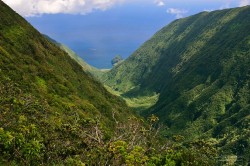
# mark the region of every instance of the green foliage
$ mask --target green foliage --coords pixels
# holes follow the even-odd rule
[[[128,116],[129,112],[124,102],[120,99],[108,93],[102,85],[83,71],[81,66],[69,57],[67,53],[63,51],[45,38],[21,17],[14,12],[1,1],[0,22],[0,46],[1,44],[0,53],[0,73],[2,84],[5,84],[2,78],[9,79],[12,84],[18,83],[18,88],[25,94],[29,94],[38,100],[42,100],[47,102],[49,108],[55,112],[57,112],[61,115],[65,112],[73,110],[77,110],[78,113],[83,112],[84,116],[87,117],[93,118],[99,115],[103,118],[102,124],[106,124],[107,128],[112,128],[113,123],[109,120],[112,115],[112,110],[123,116],[118,116],[119,118]],[[22,105],[23,100],[13,98],[16,102],[20,102],[19,105]],[[28,111],[38,111],[34,109]]]
[[[112,133],[108,133],[105,126],[101,123],[101,119],[92,119],[84,117],[83,112],[71,111],[64,113],[54,112],[45,101],[38,100],[33,96],[25,94],[18,87],[12,86],[9,82],[8,86],[0,84],[1,89],[6,89],[0,96],[5,99],[0,106],[0,116],[3,120],[0,123],[4,128],[0,128],[0,161],[5,165],[16,163],[15,165],[82,165],[145,165],[161,165],[170,161],[165,159],[165,155],[169,154],[168,148],[172,148],[174,153],[178,153],[179,149],[175,149],[175,145],[169,141],[167,141],[159,135],[159,129],[156,129],[156,124],[159,119],[154,115],[149,117],[147,123],[140,119],[134,116],[130,116],[126,121],[118,121],[116,117],[120,114],[113,112],[112,120],[115,122]],[[196,163],[202,163],[199,159]],[[203,149],[208,146],[202,145]],[[180,161],[185,162],[186,158]],[[12,100],[7,100],[10,98],[15,98]],[[196,150],[195,146],[192,151]],[[207,160],[210,161],[209,157]]]
[[[80,161],[87,160],[86,153],[95,154],[98,148],[93,148],[93,152],[91,149],[90,141],[96,142],[92,140],[92,126],[97,122],[102,131],[104,137],[99,140],[107,139],[112,136],[115,123],[112,119],[113,114],[116,114],[116,119],[122,122],[127,120],[128,116],[131,114],[124,101],[112,95],[98,82],[83,71],[81,66],[76,62],[65,52],[45,38],[26,21],[0,0],[0,120],[0,163],[4,165],[10,165],[16,163],[23,165],[37,165],[46,164],[51,165],[69,163],[80,163]],[[80,158],[76,157],[79,154]]]
[[[69,56],[79,64],[86,73],[88,73],[93,76],[97,79],[99,80],[101,77],[103,73],[103,71],[96,68],[88,64],[80,57],[73,51],[65,45],[60,43],[59,43],[53,39],[52,39],[48,36],[46,35],[42,35],[50,41],[55,44],[68,54]]]
[[[250,157],[247,148],[249,148],[249,139],[245,139],[249,136],[250,130],[249,121],[250,89],[249,85],[250,77],[250,73],[249,69],[250,63],[250,47],[249,43],[250,39],[249,29],[250,25],[250,6],[239,8],[229,9],[211,12],[204,12],[182,19],[176,20],[156,33],[150,40],[146,42],[126,60],[122,63],[103,75],[103,83],[110,87],[112,91],[124,98],[128,101],[138,99],[137,103],[144,102],[147,97],[156,94],[160,94],[157,103],[149,102],[152,107],[140,112],[144,116],[148,116],[154,114],[160,117],[160,121],[166,125],[168,129],[163,132],[166,137],[180,134],[184,135],[187,140],[193,140],[199,138],[213,138],[220,149],[222,154],[233,155],[244,158],[244,162],[248,162]],[[243,140],[244,148],[240,149]],[[139,104],[133,104],[139,107]]]
[[[63,51],[43,36],[1,1],[0,2],[0,125],[0,165],[162,165],[216,165],[214,158],[218,155],[214,145],[194,138],[201,136],[212,136],[217,138],[216,145],[231,155],[240,153],[247,158],[249,145],[249,70],[245,70],[249,65],[246,56],[249,52],[249,47],[244,46],[248,38],[243,38],[244,33],[239,35],[235,33],[238,28],[245,32],[248,24],[242,26],[248,18],[248,7],[244,8],[228,10],[229,14],[224,11],[215,12],[211,14],[205,13],[177,21],[157,34],[156,38],[144,44],[146,48],[138,51],[129,59],[132,63],[124,62],[114,68],[111,72],[104,76],[107,81],[115,90],[127,92],[124,96],[140,98],[161,93],[156,107],[146,113],[151,116],[146,120],[138,118],[130,112],[124,101],[112,95],[99,83],[82,70],[84,65],[74,61],[77,57]],[[228,31],[233,33],[232,37],[240,43],[230,49],[219,44],[224,42],[226,35],[221,37],[212,37],[217,33],[216,28],[220,31]],[[176,135],[173,141],[164,139],[159,133],[163,130],[159,127],[162,120],[169,128],[166,132],[166,136],[184,131],[182,136]],[[124,66],[138,69],[136,74],[124,70],[116,72],[114,82],[109,74]],[[201,27],[207,25],[205,17],[210,21],[217,18],[217,23],[206,28],[210,31],[205,32]],[[211,60],[211,65],[206,65],[208,51],[212,51]],[[216,44],[204,50],[207,40]],[[218,51],[217,47],[222,47],[228,54]],[[156,115],[164,115],[168,121],[164,121]],[[220,23],[228,24],[228,29],[223,29]],[[192,38],[200,34],[202,37],[198,40]],[[222,58],[218,58],[212,54],[220,54]],[[127,78],[123,73],[132,73]],[[220,65],[211,68],[215,63]],[[240,17],[240,25],[236,24]],[[202,59],[197,62],[196,57]],[[156,46],[151,45],[158,42]],[[240,66],[237,62],[242,62]],[[227,132],[232,131],[232,135]],[[194,141],[189,141],[192,137]],[[168,60],[167,64],[163,63]],[[143,66],[146,62],[147,66]],[[211,112],[208,108],[212,108]]]

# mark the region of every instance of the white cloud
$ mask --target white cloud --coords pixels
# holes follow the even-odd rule
[[[215,10],[213,9],[204,9],[203,11],[207,12],[211,12]]]
[[[125,1],[126,0],[29,0],[27,3],[27,0],[3,0],[3,1],[15,10],[15,11],[24,16],[32,16],[44,14],[54,14],[58,13],[75,14],[85,14],[93,11],[94,10],[105,10],[111,8],[113,5],[121,3]]]
[[[241,0],[239,4],[240,7],[250,5],[250,0]]]
[[[154,3],[158,6],[165,6],[165,2],[162,0],[155,0]]]
[[[188,12],[187,10],[175,8],[168,8],[167,11],[167,13],[175,15],[177,19],[180,18],[184,17],[184,14]]]

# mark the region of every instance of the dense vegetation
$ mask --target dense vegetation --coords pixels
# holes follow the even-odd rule
[[[0,156],[7,160],[16,159],[23,160],[24,163],[29,161],[29,157],[46,158],[46,160],[60,160],[79,153],[77,147],[81,145],[81,138],[76,139],[73,132],[81,133],[76,126],[82,124],[95,121],[98,116],[99,122],[106,137],[111,137],[115,123],[112,119],[114,114],[119,121],[124,122],[130,114],[130,112],[123,101],[107,92],[102,85],[83,72],[82,67],[73,60],[64,52],[54,44],[50,42],[45,38],[21,17],[0,1],[0,74],[1,78],[0,83],[0,101],[1,105],[0,110]],[[25,155],[30,155],[25,161]],[[20,152],[24,150],[28,152]]]
[[[126,99],[135,100],[144,100],[153,96],[159,95],[158,101],[152,107],[142,111],[142,115],[147,116],[151,114],[156,114],[168,129],[163,132],[167,138],[175,134],[180,134],[188,140],[192,140],[198,138],[206,138],[212,140],[220,150],[221,154],[238,157],[238,162],[243,159],[245,163],[249,162],[250,156],[249,150],[250,146],[250,73],[249,67],[250,65],[250,6],[240,8],[229,9],[211,12],[203,12],[199,14],[182,19],[177,20],[162,29],[126,60],[104,75],[103,82],[108,86]]]
[[[157,123],[158,119],[154,114],[144,120],[132,114],[129,110],[124,101],[106,91],[104,87],[83,71],[83,67],[55,44],[51,42],[37,31],[21,17],[0,1],[0,165],[132,165],[215,165],[217,152],[212,143],[201,140],[194,141],[183,144],[180,140],[185,139],[178,135],[167,141],[160,137]]]
[[[87,63],[79,56],[72,50],[70,48],[63,44],[58,42],[46,35],[43,36],[48,39],[50,41],[55,44],[68,54],[71,58],[79,64],[85,72],[90,74],[91,75],[95,78],[99,80],[103,74],[104,71],[98,69],[92,66]]]

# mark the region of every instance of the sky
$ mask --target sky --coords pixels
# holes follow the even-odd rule
[[[243,6],[250,5],[250,0],[2,0],[18,13],[21,15],[37,29],[42,33],[47,35],[59,42],[68,46],[89,64],[98,68],[112,68],[111,61],[116,55],[120,55],[125,59],[130,55],[159,30],[174,20],[189,16],[204,11],[210,11]]]

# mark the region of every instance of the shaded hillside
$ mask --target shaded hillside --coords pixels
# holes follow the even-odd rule
[[[145,43],[126,60],[121,64],[113,68],[105,77],[104,82],[112,88],[122,92],[139,92],[137,94],[142,94],[146,90],[150,92],[160,92],[174,75],[181,71],[183,67],[182,66],[195,57],[205,53],[207,54],[211,51],[219,51],[220,46],[228,47],[229,46],[222,43],[215,48],[209,46],[213,37],[216,36],[220,36],[221,40],[228,40],[228,43],[240,45],[239,40],[241,40],[243,36],[238,36],[233,42],[232,39],[242,31],[247,39],[248,18],[246,18],[249,6],[243,8],[224,10],[213,12],[205,12],[183,19],[177,20],[165,27],[154,35],[150,40]],[[224,50],[221,49],[217,54],[218,55]],[[229,31],[224,32],[228,27],[230,27]],[[207,46],[207,50],[201,50]],[[239,25],[241,24],[246,24],[243,26]],[[232,32],[235,34],[227,34]],[[228,48],[227,52],[232,48]]]
[[[131,98],[145,96],[151,96],[155,94],[160,94],[158,102],[151,108],[141,113],[147,116],[153,113],[159,116],[161,121],[170,129],[165,131],[165,136],[170,136],[174,134],[179,134],[183,135],[188,139],[192,139],[200,137],[209,138],[213,138],[219,147],[223,147],[224,153],[237,155],[249,160],[250,134],[250,68],[250,6],[239,8],[229,9],[211,12],[205,12],[182,19],[177,20],[165,27],[157,33],[148,41],[125,61],[114,68],[105,75],[104,83],[111,87],[112,89],[123,93],[122,96]]]

